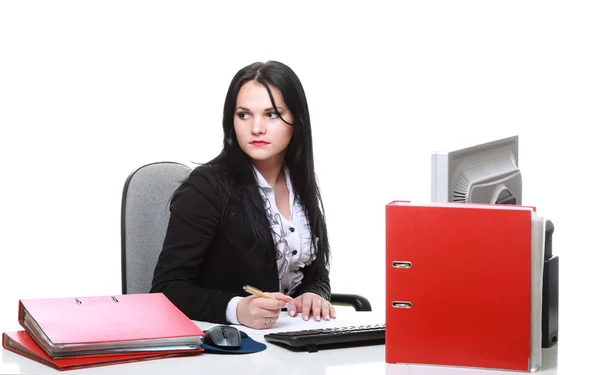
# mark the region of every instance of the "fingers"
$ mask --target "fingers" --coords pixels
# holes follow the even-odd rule
[[[321,321],[321,314],[322,308],[324,304],[324,300],[321,298],[314,298],[312,304],[312,309],[313,319],[317,321]]]
[[[296,314],[299,310],[301,313],[302,301],[302,296],[301,296],[287,303],[291,306],[288,310],[288,314],[293,317],[297,315]]]
[[[324,320],[329,321],[330,319],[331,314],[331,310],[332,306],[331,305],[328,301],[324,300],[322,300],[321,310],[321,314]]]
[[[300,313],[303,320],[307,320],[312,316],[315,321],[335,319],[336,317],[336,312],[334,307],[330,302],[315,294],[311,293],[305,293],[289,303],[292,307],[288,312],[289,315],[293,317],[296,313]]]
[[[273,327],[277,321],[279,317],[278,313],[277,315],[261,316],[263,315],[254,315],[251,320],[250,324],[246,324],[251,328],[258,329],[267,329]]]
[[[257,297],[252,301],[252,305],[264,310],[268,310],[274,312],[279,313],[282,308],[285,307],[285,302],[284,302],[280,300],[274,300],[267,298]]]
[[[274,292],[270,293],[265,293],[279,300],[286,302],[292,301],[293,299],[293,298],[289,296],[279,292]]]
[[[321,316],[324,320],[328,321],[332,318],[335,318],[335,310],[331,303],[324,299],[316,296],[312,303],[312,315],[314,320],[319,321],[321,320]]]
[[[301,310],[303,320],[308,320],[310,316],[312,305],[313,307],[313,302],[314,296],[310,295],[312,296],[304,296],[302,303]]]
[[[336,318],[336,314],[334,306],[328,301],[324,300],[323,300],[321,309],[321,313],[323,317],[323,319],[328,321],[328,320]]]
[[[249,296],[241,299],[236,308],[236,313],[239,323],[245,326],[256,329],[265,329],[273,327],[278,320],[283,302],[278,300],[253,296]]]
[[[329,302],[328,301],[329,311],[329,316],[333,319],[337,318],[336,317],[336,311],[334,306]]]
[[[273,327],[277,321],[279,317],[279,314],[275,314],[277,315],[273,315],[261,317],[256,317],[255,320],[255,324],[257,328],[265,328],[265,329]]]

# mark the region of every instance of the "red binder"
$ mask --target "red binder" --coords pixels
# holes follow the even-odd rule
[[[101,296],[70,298],[27,299],[19,301],[18,320],[25,330],[49,357],[56,359],[78,356],[91,356],[105,354],[176,350],[196,350],[202,343],[204,332],[161,293],[149,293],[108,296]]]
[[[79,369],[83,368],[104,366],[122,363],[135,362],[171,357],[192,355],[196,355],[202,353],[203,349],[175,351],[153,352],[129,354],[118,354],[80,357],[61,359],[52,359],[41,349],[25,331],[11,332],[3,333],[3,347],[8,350],[53,368],[60,371]]]
[[[532,207],[454,203],[442,203],[416,204],[398,201],[386,205],[386,362],[469,367],[521,371],[533,371],[541,365],[541,282],[543,262],[543,220]]]

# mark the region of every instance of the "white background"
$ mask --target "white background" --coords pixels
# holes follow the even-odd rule
[[[172,1],[0,1],[0,315],[3,322],[16,321],[18,298],[120,294],[120,206],[123,183],[130,172],[143,163],[170,159],[186,163],[207,161],[220,151],[222,106],[229,81],[239,68],[254,61],[280,60],[294,68],[305,86],[312,118],[316,165],[326,209],[333,254],[331,281],[334,292],[359,293],[369,298],[377,311],[384,308],[385,204],[395,199],[430,200],[430,153],[516,134],[520,137],[519,163],[524,177],[524,204],[533,205],[555,224],[554,253],[560,256],[560,340],[570,342],[597,341],[599,272],[597,139],[592,135],[600,121],[600,8],[592,1],[451,1],[385,2],[372,0],[359,2],[337,1],[246,1],[212,2]]]

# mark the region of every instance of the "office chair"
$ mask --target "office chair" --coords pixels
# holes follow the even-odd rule
[[[175,190],[191,171],[190,167],[176,162],[165,161],[147,164],[135,169],[126,179],[123,190],[121,212],[121,262],[122,294],[146,293],[150,291],[154,270],[158,257],[161,251],[170,215],[169,202],[172,194]],[[371,311],[371,305],[365,297],[355,294],[348,294],[332,293],[331,300],[333,305],[351,306],[357,311]]]

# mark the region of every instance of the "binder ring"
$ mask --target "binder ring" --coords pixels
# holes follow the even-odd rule
[[[392,261],[392,267],[395,268],[405,268],[405,269],[413,267],[412,266],[412,262],[408,261]]]
[[[408,301],[393,301],[392,303],[392,307],[397,308],[410,308],[412,307],[412,303]]]

